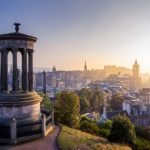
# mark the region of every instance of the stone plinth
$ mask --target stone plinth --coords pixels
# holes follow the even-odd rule
[[[0,98],[0,119],[12,118],[15,117],[17,119],[29,118],[33,118],[37,116],[39,116],[40,112],[40,107],[41,97],[35,92],[30,92],[26,93],[16,93],[6,94],[6,93],[1,95]]]

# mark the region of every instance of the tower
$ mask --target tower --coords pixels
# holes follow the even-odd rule
[[[85,60],[84,71],[87,71],[87,65]]]
[[[57,67],[53,66],[52,71],[55,72],[56,72],[56,68]]]
[[[139,63],[138,65],[137,60],[135,60],[135,62],[133,66],[133,78],[138,80],[139,78]]]
[[[137,60],[135,60],[135,64],[134,62],[132,71],[133,75],[133,84],[132,82],[133,86],[133,89],[138,89],[140,84],[140,78],[139,71],[140,73],[139,64],[138,65]]]

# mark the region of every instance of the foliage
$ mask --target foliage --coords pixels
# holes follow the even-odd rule
[[[58,121],[60,123],[67,125],[71,127],[76,127],[78,125],[79,115],[80,109],[79,98],[75,93],[67,91],[64,91],[58,94],[57,95],[57,99],[55,105],[55,115],[56,121]]]
[[[112,142],[122,143],[132,145],[135,143],[136,137],[134,126],[131,122],[129,118],[127,116],[123,116],[119,115],[115,117],[114,116],[112,126],[109,137],[109,140]]]
[[[81,96],[80,99],[80,111],[81,113],[85,113],[89,111],[90,106],[90,102],[89,101],[86,97],[87,96]]]
[[[102,90],[99,90],[101,89],[97,87],[92,90],[93,92],[93,97],[90,102],[91,106],[94,112],[95,111],[100,111],[100,107],[103,101],[103,94]]]
[[[109,136],[110,132],[111,124],[113,123],[110,121],[106,121],[108,122],[99,125],[98,123],[97,125],[97,122],[91,119],[88,119],[90,118],[84,116],[84,118],[83,116],[80,120],[80,130],[84,131],[85,132],[99,136],[99,135],[106,138]]]
[[[80,123],[84,121],[87,121],[92,123],[96,123],[96,120],[90,119],[89,117],[85,116],[81,116],[80,121]]]
[[[87,120],[85,120],[81,122],[80,125],[80,130],[81,130],[85,132],[97,135],[99,135],[99,128],[96,123],[90,122]]]
[[[92,89],[86,88],[84,88],[76,93],[79,95],[80,101],[80,108],[81,106],[80,112],[81,114],[86,113],[89,111],[99,111],[100,109],[100,107],[103,101],[103,94],[101,90],[99,90],[101,89],[97,87]]]
[[[136,143],[135,143],[133,147],[132,145],[132,149],[135,150],[150,150],[150,142],[149,141],[142,138],[136,138]]]
[[[146,140],[149,140],[150,142],[150,127],[137,127],[135,128],[136,134],[137,136],[142,138]]]
[[[100,123],[99,126],[101,128],[107,129],[111,129],[112,125],[112,121],[110,120],[108,120],[104,123]]]
[[[51,111],[53,106],[51,100],[50,102],[50,98],[42,92],[37,93],[42,97],[41,107],[47,110]]]
[[[99,135],[103,137],[108,138],[109,134],[110,136],[110,131],[112,126],[112,122],[113,121],[109,120],[104,123],[100,123],[99,126],[100,130],[99,131]]]
[[[109,129],[101,128],[99,130],[99,136],[101,136],[107,138],[108,138],[110,134],[110,130]]]
[[[114,94],[111,99],[110,102],[110,107],[114,110],[121,110],[122,108],[122,103],[124,99],[123,96],[118,93],[116,94]]]
[[[105,138],[102,138],[97,136],[91,135],[87,133],[74,129],[66,127],[67,126],[62,126],[62,129],[58,137],[58,143],[60,146],[62,150],[75,150],[79,149],[94,150],[132,150],[129,147],[116,144],[109,143]]]

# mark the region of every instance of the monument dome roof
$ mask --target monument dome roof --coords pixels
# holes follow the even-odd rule
[[[29,35],[24,34],[19,32],[19,29],[20,23],[14,23],[16,32],[5,34],[1,34],[0,36],[0,40],[12,40],[10,39],[15,40],[23,40],[35,42],[37,41],[37,38]]]

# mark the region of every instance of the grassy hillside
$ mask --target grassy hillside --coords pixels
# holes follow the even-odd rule
[[[63,150],[131,150],[131,148],[127,146],[117,145],[118,144],[113,144],[109,142],[105,139],[100,137],[94,136],[87,133],[64,126],[63,126],[60,134],[58,138],[58,143]]]

